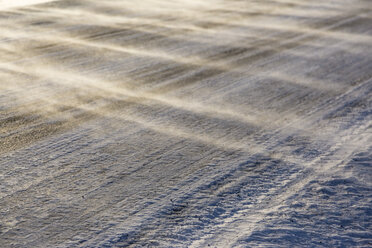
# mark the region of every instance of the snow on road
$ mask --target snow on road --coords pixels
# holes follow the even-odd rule
[[[0,3],[0,9],[3,10],[14,8],[24,7],[27,6],[44,3],[54,1],[52,0],[1,0]]]
[[[128,0],[86,0],[80,1],[61,0],[57,1],[0,1],[0,247],[372,247],[372,131],[372,9],[368,1],[358,0],[325,1],[281,0],[272,1],[182,0],[145,0],[134,3]]]

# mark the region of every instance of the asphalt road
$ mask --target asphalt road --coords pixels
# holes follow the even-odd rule
[[[372,247],[372,4],[366,0],[311,1],[299,0],[248,1],[240,0],[147,0],[137,1],[123,0],[0,1],[0,247],[290,247]]]

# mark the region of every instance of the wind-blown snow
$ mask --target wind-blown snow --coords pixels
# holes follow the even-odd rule
[[[372,241],[372,131],[372,10],[368,1],[358,0],[323,1],[306,1],[148,0],[137,1],[121,0],[0,1],[0,247],[283,247],[372,247]]]
[[[0,10],[3,10],[12,8],[23,7],[38,4],[49,2],[51,2],[54,0],[1,0],[0,3]]]

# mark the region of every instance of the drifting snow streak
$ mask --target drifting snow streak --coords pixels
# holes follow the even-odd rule
[[[38,4],[49,2],[51,2],[54,0],[1,0],[0,3],[0,10],[5,10],[10,8],[23,7]]]
[[[331,2],[292,0],[261,1],[179,0],[108,1],[89,0],[79,1],[61,0],[57,1],[0,1],[0,247],[126,247],[130,246],[195,247],[323,246],[368,246],[371,239],[371,192],[372,58],[371,9],[364,0]]]

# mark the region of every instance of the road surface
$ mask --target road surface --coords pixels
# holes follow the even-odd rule
[[[297,0],[230,1],[226,0],[107,0],[3,1],[0,7],[0,247],[294,247],[372,247],[372,6],[368,0],[311,1]]]

